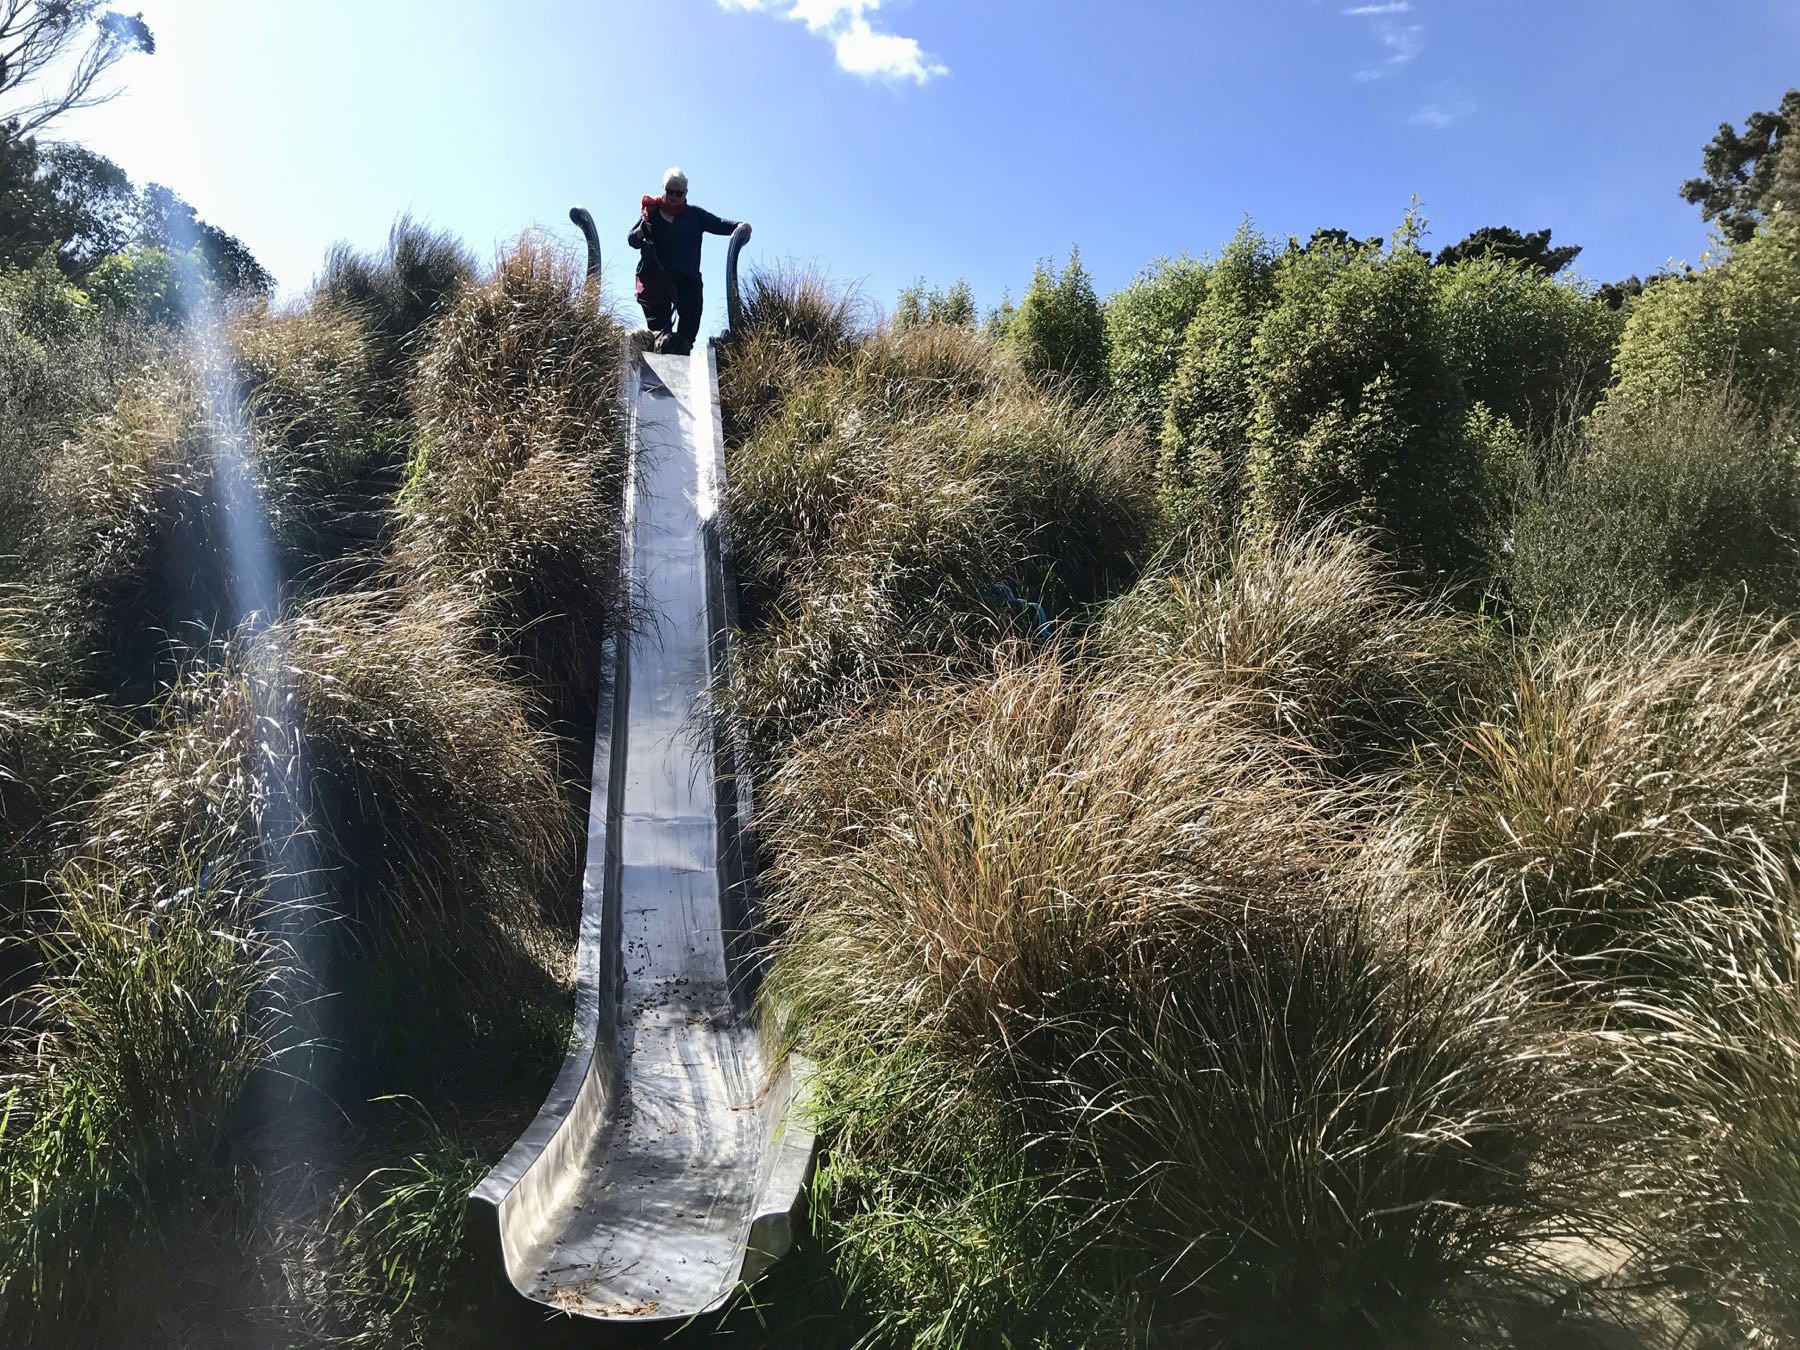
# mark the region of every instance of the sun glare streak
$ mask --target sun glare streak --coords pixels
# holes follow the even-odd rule
[[[254,1114],[257,1152],[268,1176],[294,1161],[332,1157],[334,1114],[318,1091],[320,1057],[333,1043],[329,1025],[329,956],[318,898],[321,870],[308,810],[311,781],[281,627],[282,585],[276,540],[258,479],[249,426],[225,337],[224,315],[215,293],[203,287],[183,315],[191,351],[197,360],[209,434],[213,488],[224,529],[226,580],[232,608],[227,618],[242,653],[263,806],[256,828],[270,884],[261,919],[263,940],[285,965],[274,985],[284,1040],[276,1049],[276,1062],[256,1080]],[[178,249],[192,250],[198,241],[191,237],[171,240]]]

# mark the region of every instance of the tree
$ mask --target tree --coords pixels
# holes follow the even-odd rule
[[[123,169],[102,155],[70,143],[42,149],[33,137],[0,140],[0,268],[24,268],[52,249],[63,272],[79,282],[107,258],[134,244],[180,256],[197,249],[209,281],[224,291],[268,292],[274,280],[240,240],[200,219],[192,206],[169,189],[154,183],[140,193]]]
[[[52,71],[67,71],[49,90],[28,92],[21,103],[0,114],[0,141],[21,140],[68,111],[106,101],[112,94],[94,92],[97,80],[114,64],[130,52],[154,53],[155,39],[141,16],[101,10],[101,0],[0,0],[0,99],[8,102]]]
[[[1367,248],[1379,248],[1386,242],[1383,236],[1360,238],[1343,229],[1322,227],[1316,229],[1305,245],[1300,245],[1297,236],[1290,236],[1289,248],[1311,250],[1325,248],[1354,251]]]
[[[176,255],[197,249],[206,263],[212,281],[225,291],[267,292],[273,288],[273,279],[241,241],[199,218],[194,208],[167,187],[152,183],[142,193],[137,242]]]
[[[1096,393],[1103,378],[1105,362],[1105,328],[1102,310],[1093,283],[1081,265],[1078,248],[1072,248],[1067,265],[1058,273],[1045,261],[1038,265],[1031,286],[1006,325],[1006,339],[1024,371],[1036,377],[1067,380],[1082,394]]]
[[[1555,248],[1550,245],[1552,231],[1548,228],[1524,235],[1509,227],[1481,227],[1460,241],[1441,250],[1434,261],[1439,266],[1449,266],[1465,260],[1486,257],[1521,263],[1545,277],[1555,276],[1575,260],[1582,250],[1579,244]]]
[[[1700,205],[1704,221],[1717,221],[1723,236],[1734,245],[1746,242],[1774,209],[1800,216],[1800,87],[1787,90],[1776,112],[1752,112],[1741,134],[1725,122],[1703,152],[1703,175],[1685,182],[1680,189],[1684,200]]]

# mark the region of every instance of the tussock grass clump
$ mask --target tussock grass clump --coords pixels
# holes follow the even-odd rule
[[[579,270],[567,255],[528,239],[501,261],[492,279],[464,291],[433,328],[430,343],[421,353],[413,397],[421,437],[404,489],[392,567],[400,583],[417,590],[460,589],[473,600],[478,625],[539,684],[557,710],[579,709],[593,699],[601,637],[620,616],[616,552],[623,467],[619,405],[620,343],[618,326],[585,298]]]
[[[995,643],[1067,616],[1127,580],[1150,532],[1155,493],[1137,440],[1116,434],[1097,413],[1040,392],[1003,368],[989,346],[964,330],[932,324],[877,338],[794,394],[733,457],[729,501],[745,634],[732,700],[759,758],[814,723],[925,666],[980,666]]]
[[[458,1327],[454,1310],[473,1311],[488,1291],[488,1279],[462,1241],[467,1197],[491,1167],[492,1142],[453,1133],[426,1117],[419,1145],[400,1164],[377,1170],[345,1194],[332,1219],[342,1259],[331,1281],[327,1316],[334,1344],[380,1346],[478,1345],[486,1333],[481,1322]]]
[[[374,407],[369,341],[354,323],[324,313],[276,314],[257,306],[231,315],[224,328],[223,370],[208,372],[203,354],[167,353],[107,413],[91,420],[61,449],[47,476],[46,494],[53,522],[51,574],[75,648],[88,657],[87,687],[134,705],[150,703],[239,618],[231,578],[246,564],[233,558],[219,456],[240,457],[266,516],[279,577],[322,585],[358,575],[377,542],[384,516],[374,507],[397,486],[396,425]]]
[[[285,884],[310,907],[304,926],[324,935],[323,969],[311,972],[336,997],[328,1018],[355,1036],[341,1048],[353,1058],[399,1076],[448,1062],[485,1037],[526,1024],[519,1010],[560,999],[559,948],[537,906],[565,859],[570,826],[554,775],[554,747],[529,721],[529,706],[492,657],[477,646],[470,613],[440,604],[407,607],[377,593],[325,599],[262,634],[236,640],[216,671],[182,690],[182,714],[129,764],[97,804],[91,848],[158,876],[194,852],[197,833],[216,858],[223,829],[237,855],[275,878],[304,867]]]
[[[1011,661],[975,685],[921,681],[877,713],[838,720],[805,740],[770,784],[768,896],[784,929],[765,997],[821,1067],[819,1113],[831,1146],[823,1187],[850,1274],[895,1344],[1057,1343],[1076,1325],[1094,1344],[1367,1345],[1454,1343],[1506,1319],[1512,1305],[1557,1282],[1539,1243],[1577,1226],[1586,1127],[1563,1063],[1572,1052],[1535,1007],[1531,984],[1433,893],[1414,840],[1385,827],[1367,796],[1329,789],[1256,725],[1261,711],[1211,678],[1095,679],[1048,654]]]
[[[1791,799],[1791,777],[1800,757],[1800,648],[1787,625],[1759,629],[1727,613],[1684,619],[1624,619],[1604,628],[1535,637],[1520,644],[1508,691],[1490,706],[1472,710],[1428,788],[1445,859],[1470,888],[1494,899],[1518,942],[1565,958],[1597,958],[1605,969],[1674,963],[1679,976],[1685,943],[1677,939],[1694,913],[1716,907],[1762,909],[1759,878],[1767,856],[1789,857],[1800,843],[1800,818]]]
[[[179,669],[235,621],[227,531],[213,457],[219,438],[242,436],[238,429],[220,425],[206,406],[194,364],[173,357],[65,446],[49,475],[48,494],[56,527],[54,578],[74,650],[83,656],[85,687],[134,706],[148,703],[177,679]],[[278,445],[257,442],[244,458],[278,539],[287,543],[284,572],[294,570],[293,541],[309,532],[304,523],[315,477],[310,467]]]
[[[1259,726],[1318,750],[1343,769],[1391,767],[1397,754],[1442,732],[1463,697],[1485,683],[1492,661],[1478,628],[1449,607],[1409,588],[1369,535],[1328,522],[1221,542],[1203,533],[1172,551],[1128,592],[1110,603],[1096,637],[1111,661],[1151,680],[1205,678],[1254,705]]]
[[[434,231],[403,213],[392,226],[384,252],[366,256],[341,243],[332,249],[313,291],[313,305],[355,316],[367,329],[382,351],[385,373],[400,374],[421,330],[448,306],[475,277],[474,261],[465,248],[447,231]]]
[[[114,319],[78,323],[67,332],[36,332],[16,300],[0,286],[0,443],[7,451],[0,459],[0,580],[27,578],[43,560],[42,478],[60,443],[90,417],[106,409],[151,360],[160,343],[148,326]]]
[[[261,928],[262,892],[250,872],[207,862],[198,848],[178,865],[150,874],[98,858],[78,858],[57,872],[35,941],[43,967],[28,999],[33,1038],[10,1045],[6,1105],[0,1116],[0,1314],[12,1332],[46,1344],[97,1343],[94,1326],[117,1324],[111,1298],[133,1286],[139,1267],[173,1271],[179,1264],[159,1248],[163,1224],[207,1187],[236,1102],[280,1035],[278,1008],[267,996],[282,962]],[[115,1267],[130,1274],[97,1294],[91,1271]],[[152,1277],[139,1292],[158,1292]]]
[[[0,1038],[22,1010],[11,998],[29,980],[38,960],[29,936],[28,912],[42,897],[41,884],[68,832],[67,822],[76,804],[101,776],[106,751],[116,742],[117,730],[93,703],[69,696],[65,690],[67,652],[46,625],[46,599],[37,589],[0,584]]]
[[[850,355],[869,329],[868,305],[852,293],[840,290],[818,272],[789,266],[754,269],[742,285],[742,324],[720,351],[720,393],[728,440],[735,445],[748,437],[806,378]]]
[[[1701,906],[1680,929],[1692,948],[1687,966],[1701,977],[1631,993],[1620,1000],[1622,1013],[1652,1028],[1634,1058],[1633,1090],[1642,1112],[1642,1137],[1621,1161],[1619,1187],[1647,1210],[1635,1263],[1638,1275],[1665,1288],[1714,1344],[1765,1347],[1792,1345],[1800,1338],[1800,1294],[1793,1281],[1793,1253],[1800,1248],[1800,929],[1791,859],[1770,855],[1762,878],[1765,904],[1751,924],[1732,906]]]

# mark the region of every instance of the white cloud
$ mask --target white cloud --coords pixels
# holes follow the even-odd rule
[[[1382,79],[1399,71],[1416,59],[1424,50],[1424,24],[1415,22],[1402,22],[1398,16],[1412,14],[1411,0],[1382,0],[1376,3],[1368,3],[1341,10],[1343,16],[1361,20],[1370,20],[1385,54],[1381,61],[1361,67],[1356,73],[1357,80],[1370,81]]]
[[[880,8],[881,0],[717,0],[724,9],[769,13],[804,24],[809,32],[832,41],[838,67],[849,73],[868,79],[911,81],[920,85],[950,73],[948,67],[927,57],[916,39],[877,30],[868,17]]]
[[[1411,125],[1434,130],[1443,130],[1462,120],[1476,110],[1474,102],[1466,96],[1458,94],[1442,94],[1416,110],[1408,119]]]
[[[835,48],[838,65],[848,72],[866,77],[913,81],[921,85],[932,79],[949,73],[948,67],[926,59],[916,39],[875,32],[866,20],[858,18],[835,36]]]

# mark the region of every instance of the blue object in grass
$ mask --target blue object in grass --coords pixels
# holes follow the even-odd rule
[[[988,592],[991,596],[1010,607],[1027,610],[1031,618],[1033,638],[1040,643],[1048,643],[1051,635],[1048,616],[1041,604],[1035,600],[1020,596],[1005,582],[996,581],[990,584]]]

